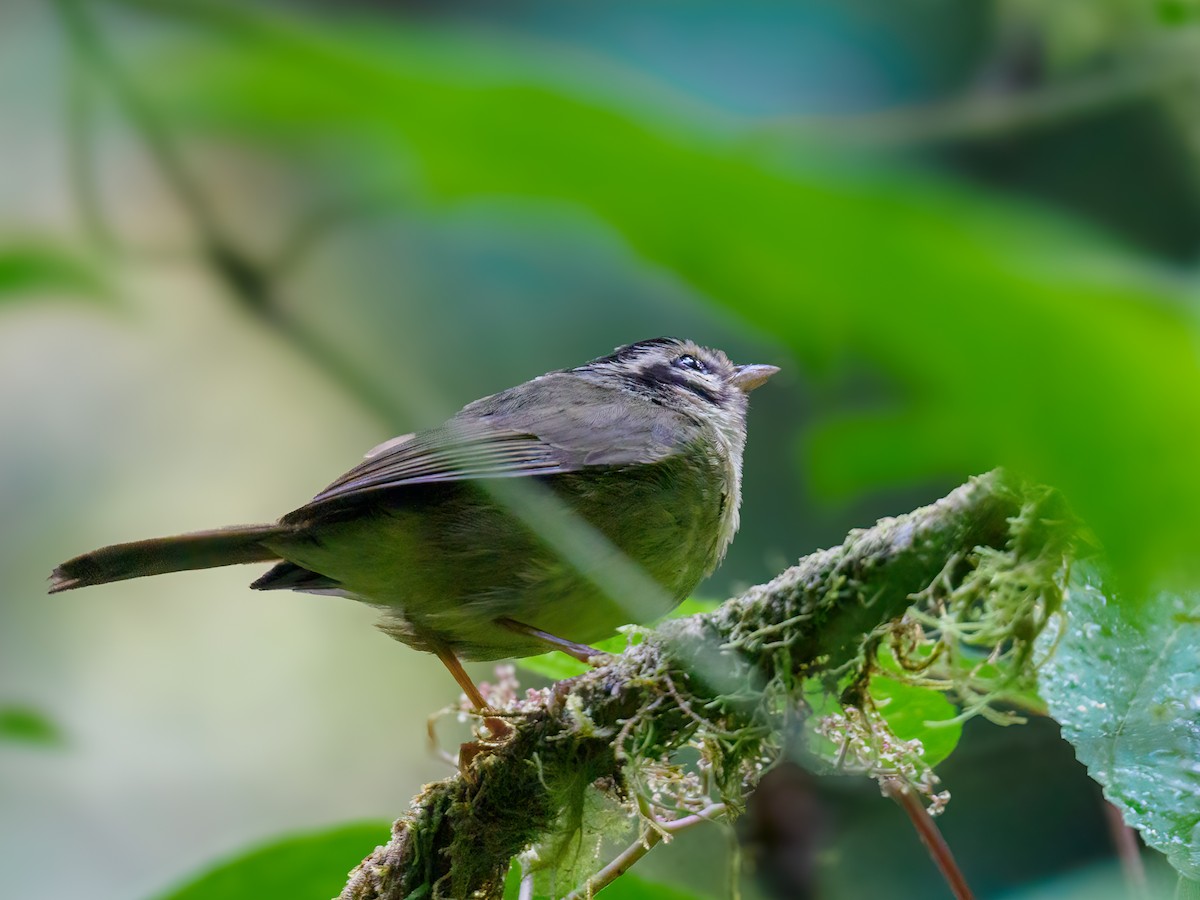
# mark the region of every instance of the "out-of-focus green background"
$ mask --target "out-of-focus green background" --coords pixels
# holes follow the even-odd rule
[[[44,597],[45,575],[60,560],[106,542],[271,518],[300,504],[384,437],[429,425],[474,398],[643,337],[680,334],[785,371],[752,402],[741,535],[703,595],[723,597],[873,519],[932,499],[971,473],[1003,462],[1065,487],[1133,582],[1192,575],[1198,419],[1194,267],[1200,245],[1196,3],[1109,0],[808,0],[796,3],[314,3],[288,5],[7,0],[0,7],[0,705],[45,714],[60,738],[0,741],[0,896],[146,898],[220,856],[287,832],[398,815],[419,785],[447,771],[425,748],[425,717],[457,696],[441,665],[376,633],[371,611],[337,599],[248,592],[252,568],[190,573]],[[1048,724],[1007,732],[977,721],[944,773],[956,797],[942,823],[982,897],[1098,896],[1096,883],[1116,884],[1097,795]],[[865,786],[831,788],[836,852],[824,857],[827,896],[933,896],[938,881],[906,825]],[[256,314],[203,253],[202,231],[153,149],[164,132],[222,240],[269,273],[270,315]],[[716,832],[684,838],[647,866],[719,897],[726,841]]]

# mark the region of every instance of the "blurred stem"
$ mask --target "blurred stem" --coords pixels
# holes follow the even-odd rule
[[[318,207],[301,220],[287,235],[270,263],[270,272],[276,278],[281,279],[289,275],[307,259],[321,242],[327,240],[338,230],[349,224],[392,211],[396,206],[396,199],[380,195],[329,202]]]
[[[1178,881],[1174,900],[1200,900],[1200,881],[1195,881],[1180,875]]]
[[[765,121],[756,132],[760,136],[800,135],[813,140],[840,143],[893,146],[988,138],[1054,125],[1158,94],[1164,90],[1196,81],[1196,42],[1191,34],[1156,43],[1154,51],[1135,61],[1126,62],[1108,71],[1024,91],[1008,93],[971,92],[945,101],[853,115],[831,116],[789,116]]]
[[[71,54],[66,125],[68,162],[72,191],[83,228],[89,240],[104,253],[112,254],[120,249],[121,242],[106,216],[96,173],[95,128],[94,123],[95,105],[92,84],[86,76],[86,67],[77,54]]]
[[[1107,825],[1124,874],[1130,897],[1134,900],[1145,900],[1149,896],[1146,875],[1135,831],[1127,825],[1120,810],[1105,799],[1102,804]]]
[[[291,314],[279,302],[275,272],[252,259],[226,231],[154,105],[138,89],[109,48],[82,0],[53,0],[78,65],[93,72],[109,90],[199,236],[203,258],[242,309],[267,326],[370,411],[385,425],[398,430],[405,419],[401,408],[389,392],[382,390],[346,355],[339,352],[315,331]],[[85,145],[71,155],[78,185],[84,188],[81,198],[89,217],[102,224],[97,193],[91,184],[90,167],[84,164]]]
[[[54,0],[55,7],[79,63],[92,71],[108,86],[123,112],[146,147],[160,173],[177,199],[185,209],[206,243],[218,243],[222,235],[220,227],[203,191],[191,177],[174,142],[153,108],[126,74],[108,48],[99,30],[84,7],[84,0]]]
[[[898,804],[909,818],[930,855],[949,886],[956,900],[973,900],[973,895],[966,880],[940,830],[919,799],[909,787],[897,779],[888,779],[883,784],[884,793]]]

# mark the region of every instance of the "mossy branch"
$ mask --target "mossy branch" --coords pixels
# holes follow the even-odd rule
[[[341,900],[397,900],[408,897],[500,897],[511,858],[561,829],[563,820],[580,814],[585,789],[596,783],[621,796],[630,786],[630,764],[636,760],[661,759],[697,739],[709,746],[713,780],[732,811],[779,748],[801,679],[831,673],[853,673],[880,629],[899,618],[935,582],[967,583],[979,565],[997,554],[1054,560],[1049,569],[1060,570],[1068,529],[1058,496],[1043,489],[1025,489],[999,471],[977,477],[933,505],[850,534],[841,546],[811,554],[770,582],[729,600],[713,612],[665,622],[645,635],[645,640],[584,675],[559,684],[518,708],[512,737],[474,758],[466,773],[426,786],[394,825],[392,839],[354,869]],[[1022,590],[1042,591],[1047,585],[1031,584]]]

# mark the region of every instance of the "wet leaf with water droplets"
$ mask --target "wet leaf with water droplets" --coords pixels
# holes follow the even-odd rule
[[[1139,829],[1147,843],[1165,853],[1174,867],[1187,878],[1200,878],[1200,595],[1158,594],[1142,605],[1112,601],[1098,568],[1082,563],[1074,568],[1064,609],[1066,631],[1058,652],[1042,671],[1038,688],[1077,754],[1130,825]]]

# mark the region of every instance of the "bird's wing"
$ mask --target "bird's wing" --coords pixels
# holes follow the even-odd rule
[[[368,453],[364,461],[319,493],[309,504],[284,519],[313,510],[315,506],[337,504],[409,485],[503,477],[543,476],[574,472],[590,466],[616,466],[658,462],[678,453],[698,436],[699,425],[686,415],[658,406],[627,392],[586,381],[565,373],[556,373],[474,403],[439,428],[388,441]]]

